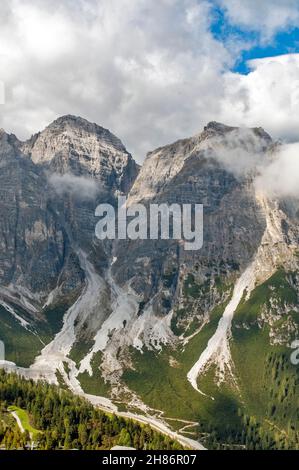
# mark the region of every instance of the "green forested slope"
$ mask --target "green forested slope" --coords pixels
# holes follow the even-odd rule
[[[87,449],[102,450],[109,449],[116,444],[130,446],[139,449],[180,449],[181,446],[167,437],[154,431],[148,426],[144,426],[111,414],[105,413],[95,408],[85,400],[72,394],[72,393],[41,381],[36,383],[24,379],[14,374],[8,374],[0,369],[0,446],[8,449],[23,448],[30,440],[29,432],[21,433],[15,420],[10,413],[15,409],[10,406],[15,406],[28,425],[28,430],[37,430],[32,437],[37,444],[39,449]]]
[[[297,272],[286,272],[281,268],[268,280],[254,290],[248,300],[243,299],[235,314],[232,326],[231,351],[234,365],[235,385],[228,380],[218,388],[215,382],[215,370],[212,366],[205,375],[200,377],[200,389],[210,396],[204,396],[196,392],[187,380],[187,373],[203,351],[216,328],[225,306],[219,306],[212,312],[209,323],[182,348],[178,349],[164,348],[161,353],[132,351],[134,369],[128,369],[123,377],[126,383],[141,396],[144,402],[157,409],[162,409],[167,417],[193,420],[199,424],[193,429],[204,444],[211,448],[282,449],[299,449],[299,367],[291,363],[290,358],[292,351],[289,344],[298,337],[299,312]]]

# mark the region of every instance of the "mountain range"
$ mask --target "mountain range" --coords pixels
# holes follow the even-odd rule
[[[274,141],[262,128],[242,129],[211,121],[199,134],[149,152],[142,166],[138,165],[119,139],[109,131],[84,119],[68,115],[60,118],[24,143],[12,135],[0,130],[0,338],[5,344],[5,368],[35,379],[41,378],[89,398],[93,403],[109,410],[131,413],[157,420],[208,448],[299,448],[299,368],[290,361],[293,342],[299,338],[299,203],[295,198],[271,197],[257,181],[265,166],[274,160],[282,144]],[[116,206],[118,195],[125,195],[129,204],[204,204],[203,247],[197,251],[186,251],[179,240],[98,240],[95,235],[95,208],[102,202]]]

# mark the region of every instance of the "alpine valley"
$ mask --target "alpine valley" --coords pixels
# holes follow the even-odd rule
[[[94,405],[127,418],[134,418],[168,434],[187,447],[217,449],[299,449],[299,367],[290,360],[292,345],[299,337],[299,201],[293,198],[279,199],[269,195],[257,181],[262,168],[275,159],[280,147],[262,128],[240,129],[211,121],[199,134],[149,152],[140,168],[120,140],[107,130],[78,117],[63,116],[24,143],[0,130],[0,338],[5,345],[5,360],[0,364],[9,372],[13,371],[26,378],[41,379],[86,398]],[[119,195],[127,196],[128,204],[196,203],[204,205],[203,247],[197,251],[184,251],[184,244],[176,240],[98,240],[94,234],[98,220],[94,211],[100,202],[116,206]]]

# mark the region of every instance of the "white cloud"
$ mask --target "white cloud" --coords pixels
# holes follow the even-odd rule
[[[244,75],[229,73],[224,76],[225,96],[221,104],[220,119],[235,125],[254,127],[264,127],[275,138],[282,138],[291,141],[299,140],[299,54],[291,54],[278,57],[254,60],[250,62],[252,70],[248,75]]]
[[[204,0],[162,0],[158,2],[149,0],[97,0],[70,2],[15,0],[4,0],[0,21],[0,79],[5,82],[7,91],[5,112],[0,119],[1,126],[23,138],[39,130],[60,114],[78,114],[109,128],[122,139],[139,161],[148,150],[182,136],[198,131],[206,119],[213,119],[218,108],[215,89],[221,94],[221,72],[232,59],[222,44],[216,41],[210,32],[210,4]]]
[[[0,83],[0,105],[3,105],[5,102],[5,87],[3,82],[1,80]]]
[[[221,165],[234,174],[238,178],[249,174],[254,175],[256,188],[271,197],[284,199],[291,198],[297,200],[296,206],[298,206],[299,194],[299,142],[289,144],[281,143],[272,143],[267,134],[263,133],[261,129],[257,129],[240,128],[214,137],[204,143],[208,158],[212,157],[217,159]]]
[[[220,4],[225,8],[229,19],[232,23],[246,28],[251,31],[256,31],[260,33],[263,40],[269,39],[279,31],[283,30],[291,26],[298,26],[299,16],[299,4],[298,0],[218,0]]]
[[[217,136],[212,139],[209,139],[206,143],[207,149],[212,149],[212,156],[218,159],[220,164],[233,173],[238,177],[249,173],[247,172],[255,171],[258,167],[262,172],[262,167],[268,165],[268,159],[265,159],[265,151],[269,144],[269,136],[258,134],[251,129],[243,128],[239,129],[233,130],[223,135]]]
[[[93,179],[82,176],[78,176],[68,173],[62,175],[54,173],[49,176],[49,182],[55,191],[59,195],[68,194],[78,199],[83,200],[92,200],[102,191],[102,187],[98,182]]]
[[[210,0],[72,0],[2,0],[0,16],[0,80],[4,81],[6,104],[1,107],[0,126],[22,138],[40,130],[57,117],[64,114],[80,115],[107,128],[120,137],[137,160],[141,161],[149,150],[177,139],[199,132],[208,121],[217,120],[236,125],[262,126],[277,136],[294,139],[298,138],[298,62],[296,57],[253,62],[253,71],[247,76],[226,72],[234,62],[240,44],[226,46],[213,38],[210,28],[213,13],[211,7],[216,4]],[[250,5],[258,2],[246,0],[238,3],[238,17],[233,17],[233,1],[224,0],[234,21],[261,27]],[[288,14],[282,14],[278,2],[259,2],[258,12],[264,11],[264,3],[271,4],[274,9],[263,15],[263,22],[270,22],[268,16],[278,18],[276,24],[273,18],[267,27],[271,32],[289,23]],[[295,15],[291,2],[279,2],[287,5]]]
[[[74,36],[75,32],[72,26],[71,22],[67,21],[65,17],[54,10],[55,12],[39,9],[32,5],[24,3],[19,5],[14,11],[14,16],[15,20],[18,25],[18,31],[19,39],[22,45],[22,51],[29,56],[32,60],[36,59],[41,63],[45,62],[49,63],[56,62],[62,57],[71,52],[75,40]]]
[[[269,165],[264,168],[260,176],[257,178],[256,183],[257,187],[265,191],[271,196],[285,198],[291,197],[299,198],[299,187],[298,183],[299,179],[299,144],[297,143],[282,146]]]

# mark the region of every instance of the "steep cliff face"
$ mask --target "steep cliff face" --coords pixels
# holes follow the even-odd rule
[[[233,128],[216,123],[209,123],[201,134],[157,150],[149,154],[129,194],[128,205],[141,202],[147,205],[153,203],[204,204],[203,247],[198,251],[186,251],[180,242],[146,241],[119,243],[115,250],[117,261],[113,266],[113,272],[120,283],[130,280],[131,284],[143,298],[144,302],[154,298],[154,309],[158,315],[166,314],[180,302],[187,274],[193,272],[197,290],[207,291],[220,281],[233,281],[234,277],[247,266],[260,244],[266,225],[265,217],[255,194],[252,171],[256,159],[265,160],[273,145],[270,137],[261,129],[244,130]],[[243,171],[240,160],[252,159],[252,169]],[[235,153],[235,168],[229,167],[230,153]],[[201,308],[203,313],[212,306],[204,299]],[[129,263],[125,262],[124,255],[129,257]],[[211,291],[211,301],[215,301]]]
[[[116,324],[110,338],[104,349],[95,344],[92,353],[103,352],[102,369],[106,378],[115,382],[120,379],[122,368],[128,361],[127,354],[119,355],[119,344],[123,352],[132,345],[139,350],[160,350],[166,345],[177,348],[181,342],[185,343],[200,331],[209,319],[213,309],[229,301],[233,285],[250,264],[255,260],[249,285],[240,281],[244,289],[237,294],[238,301],[242,300],[243,291],[249,293],[257,285],[271,277],[282,263],[292,270],[296,267],[295,249],[298,244],[297,219],[289,214],[285,203],[272,201],[255,189],[255,178],[260,169],[275,153],[276,145],[262,128],[239,129],[212,122],[197,136],[174,143],[149,154],[129,194],[128,205],[143,203],[146,207],[150,204],[193,203],[204,204],[203,248],[199,251],[185,251],[181,241],[142,240],[117,242],[113,247],[114,260],[111,270],[114,280],[125,289],[133,289],[139,304],[138,310],[132,310],[125,318],[125,326]],[[225,355],[224,366],[220,368],[223,377],[226,368],[230,368],[227,338],[230,331],[231,316],[229,317],[221,344],[228,352],[218,351],[220,356]],[[232,316],[239,303],[233,300]]]
[[[298,244],[298,200],[275,201],[256,188],[255,179],[266,163],[274,158],[278,146],[262,128],[241,129],[214,122],[209,123],[200,134],[174,143],[149,153],[141,170],[119,140],[107,130],[76,117],[66,115],[26,142],[19,142],[16,137],[0,132],[1,199],[0,245],[0,302],[1,334],[8,346],[8,358],[23,367],[20,372],[34,378],[42,376],[51,381],[63,382],[78,393],[101,394],[143,406],[137,395],[148,405],[165,411],[174,418],[177,400],[181,419],[211,420],[221,403],[228,405],[222,419],[230,419],[237,406],[248,406],[246,412],[255,413],[251,405],[256,399],[244,392],[244,383],[249,391],[250,383],[259,380],[268,386],[269,355],[279,346],[285,353],[298,333]],[[186,251],[182,240],[121,240],[101,242],[95,238],[95,208],[102,201],[115,205],[118,194],[128,195],[128,207],[135,203],[150,204],[204,204],[203,245],[199,251]],[[260,377],[260,369],[245,361],[248,371],[243,368],[241,355],[245,352],[252,356],[255,343],[260,349],[264,376]],[[205,405],[211,394],[215,400],[215,407]],[[265,396],[259,407],[264,410],[269,397]],[[17,327],[18,342],[9,334]]]
[[[209,123],[200,134],[156,150],[149,154],[139,174],[138,167],[119,139],[108,131],[81,118],[65,116],[56,120],[43,131],[24,143],[2,132],[1,146],[3,189],[7,203],[3,200],[3,238],[2,291],[23,290],[23,308],[25,298],[34,300],[37,311],[70,297],[74,300],[86,286],[89,271],[80,253],[86,253],[105,286],[105,300],[95,313],[96,303],[88,314],[78,314],[76,321],[79,339],[83,336],[90,344],[103,333],[98,331],[108,314],[112,312],[115,292],[122,288],[121,297],[126,297],[129,288],[135,296],[134,307],[128,309],[121,322],[114,315],[105,334],[104,348],[122,341],[127,346],[134,344],[157,347],[181,334],[187,336],[204,323],[212,308],[224,300],[229,288],[250,262],[264,240],[267,221],[264,198],[257,196],[254,185],[254,178],[258,167],[271,157],[275,144],[262,128],[240,129],[213,122]],[[93,236],[97,220],[94,214],[95,208],[99,202],[115,203],[119,193],[128,194],[128,205],[140,202],[148,207],[150,203],[204,204],[203,248],[199,251],[186,251],[180,240],[168,241],[155,240],[117,241],[113,244],[100,242]],[[151,327],[156,321],[161,322],[160,329]],[[284,230],[288,232],[293,224],[285,223]],[[287,232],[282,246],[287,246]]]
[[[33,303],[39,303],[43,295],[53,287],[63,269],[68,257],[67,238],[62,226],[57,218],[49,209],[47,195],[47,180],[44,174],[34,165],[30,159],[20,154],[19,148],[20,142],[13,136],[2,133],[0,144],[1,166],[1,261],[1,288],[6,289],[12,293],[16,292],[16,299],[22,301],[22,291],[25,298],[27,292]],[[77,284],[74,276],[72,288]]]
[[[2,131],[0,137],[1,185],[1,227],[0,234],[1,251],[0,256],[1,298],[5,305],[10,305],[18,311],[19,318],[26,318],[33,329],[48,329],[47,322],[51,325],[52,334],[58,331],[62,324],[64,312],[85,292],[90,272],[84,258],[89,255],[100,274],[109,262],[109,246],[105,247],[96,238],[94,234],[96,222],[95,209],[98,203],[102,201],[114,204],[118,193],[125,193],[130,189],[138,171],[138,166],[119,140],[107,130],[80,118],[65,116],[57,120],[42,132],[34,136],[28,142],[20,142],[17,138]],[[99,326],[96,314],[89,321],[90,327],[95,329]],[[94,304],[88,312],[78,312],[79,317],[94,312]],[[50,340],[48,330],[46,341]],[[29,342],[26,347],[30,348]]]

